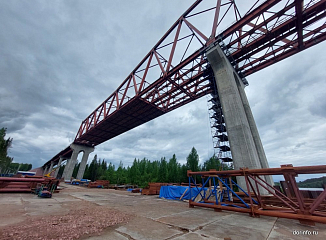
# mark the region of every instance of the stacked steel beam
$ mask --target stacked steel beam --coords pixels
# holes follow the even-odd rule
[[[90,188],[109,188],[109,183],[111,183],[107,180],[96,180],[95,182],[91,182],[87,185],[89,189]]]
[[[149,183],[147,187],[142,190],[142,195],[158,195],[160,194],[160,190],[161,186],[165,186],[170,185],[172,184],[164,183]]]
[[[0,192],[13,192],[11,193],[18,192],[32,192],[36,187],[38,183],[46,185],[50,187],[54,185],[58,186],[59,182],[59,181],[55,179],[49,178],[35,178],[27,177],[29,178],[24,178],[0,177]]]

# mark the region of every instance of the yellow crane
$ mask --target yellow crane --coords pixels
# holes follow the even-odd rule
[[[56,171],[61,165],[54,167],[50,172],[44,175],[44,177],[46,177],[50,178],[52,176],[50,176],[52,172]]]

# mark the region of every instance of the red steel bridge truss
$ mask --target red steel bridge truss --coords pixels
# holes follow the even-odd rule
[[[114,92],[87,117],[82,123],[73,143],[95,146],[153,119],[214,91],[209,76],[209,64],[205,57],[205,53],[211,46],[220,45],[236,70],[246,83],[245,77],[312,46],[326,39],[326,0],[285,0],[249,1],[221,0],[213,1],[197,0],[172,26]],[[68,147],[48,161],[58,161],[60,156],[68,156],[72,150]]]

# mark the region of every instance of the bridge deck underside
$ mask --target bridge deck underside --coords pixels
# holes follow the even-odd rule
[[[139,98],[136,98],[130,102],[111,114],[107,119],[105,119],[95,127],[91,129],[86,133],[80,137],[76,143],[83,143],[88,144],[97,145],[104,142],[145,123],[166,113],[153,105],[144,101]]]

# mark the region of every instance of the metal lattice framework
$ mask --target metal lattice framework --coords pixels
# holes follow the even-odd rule
[[[197,206],[201,207],[212,208],[218,211],[224,210],[248,213],[252,216],[264,215],[269,216],[293,219],[297,219],[303,224],[313,225],[317,222],[326,224],[326,189],[315,199],[308,199],[303,197],[297,185],[295,178],[299,174],[314,174],[326,172],[326,165],[312,166],[294,167],[291,165],[281,165],[281,168],[255,169],[245,169],[226,171],[218,171],[214,170],[202,172],[193,172],[188,169],[189,184],[190,194],[189,207],[193,207]],[[287,189],[283,188],[285,194],[262,179],[267,175],[282,175],[286,181]],[[243,190],[231,177],[241,177],[245,179],[246,185]],[[202,185],[200,189],[196,182],[196,176],[200,177],[202,181]],[[270,196],[262,196],[260,190],[267,190]],[[191,183],[195,186],[194,191],[196,194],[192,195]],[[235,187],[239,189],[235,193]]]
[[[219,44],[240,76],[244,77],[308,48],[326,39],[326,10],[326,0],[270,0],[264,1],[258,0],[251,3],[247,1],[223,0],[211,1],[197,0],[172,26],[114,92],[82,122],[75,139],[73,143],[95,146],[131,129],[212,92],[212,86],[210,80],[207,76],[207,61],[204,53],[212,46]],[[71,153],[71,149],[67,147],[49,161],[57,161],[59,156]]]

